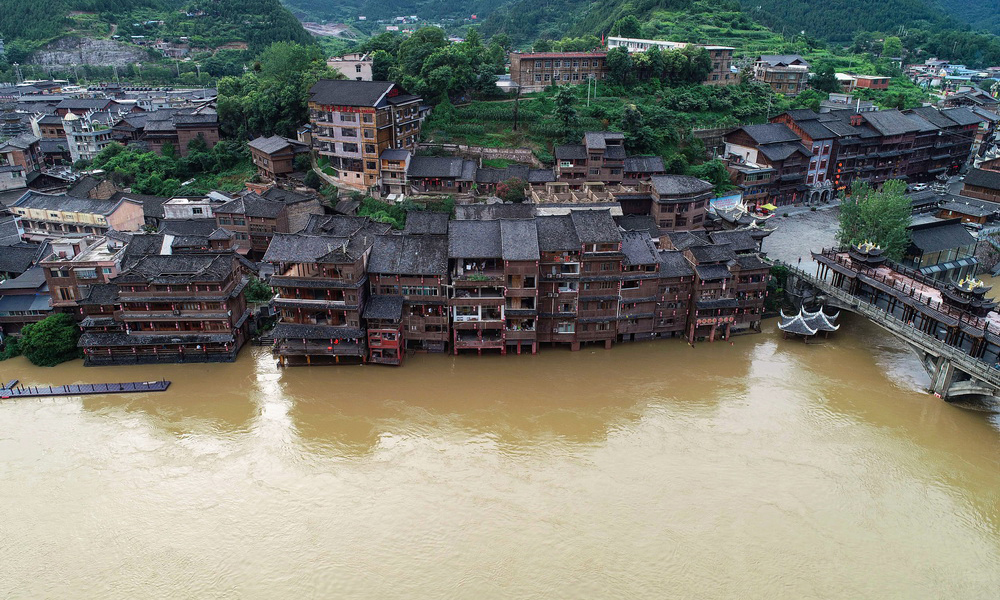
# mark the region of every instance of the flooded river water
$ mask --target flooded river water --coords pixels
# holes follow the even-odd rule
[[[821,345],[782,340],[767,320],[764,333],[696,347],[670,340],[572,352],[546,348],[537,356],[416,356],[399,369],[372,366],[277,369],[267,350],[247,347],[235,364],[83,369],[79,361],[51,369],[33,368],[23,358],[0,363],[0,377],[28,384],[171,379],[168,393],[0,401],[0,598],[539,598],[996,598],[1000,584],[1000,437],[997,417],[953,407],[921,391],[927,380],[917,361],[894,340],[862,320],[844,316],[842,331]]]

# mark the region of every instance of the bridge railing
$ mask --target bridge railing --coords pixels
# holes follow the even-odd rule
[[[801,269],[789,264],[774,260],[827,295],[832,296],[895,335],[899,336],[932,353],[943,356],[954,363],[964,372],[1000,388],[1000,371],[983,361],[970,355],[962,350],[916,328],[876,306]]]

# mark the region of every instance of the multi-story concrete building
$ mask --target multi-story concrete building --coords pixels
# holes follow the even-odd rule
[[[538,53],[513,53],[509,56],[511,81],[524,92],[539,91],[551,85],[580,84],[592,79],[600,81],[607,76],[606,52],[542,52]]]
[[[310,89],[309,104],[312,147],[320,157],[334,172],[339,183],[360,189],[376,188],[381,173],[380,160],[382,152],[388,149],[414,150],[419,137],[420,127],[424,114],[421,109],[422,98],[407,93],[393,82],[321,80]]]
[[[39,263],[45,272],[45,276],[52,298],[52,306],[58,308],[75,307],[78,301],[89,296],[91,287],[106,284],[119,274],[121,261],[124,254],[125,243],[112,237],[100,236],[87,236],[53,241],[51,245],[51,253]]]
[[[795,96],[808,86],[810,64],[798,55],[760,55],[754,63],[754,79],[768,84],[775,92],[788,96]]]
[[[113,141],[111,128],[105,125],[87,120],[78,116],[74,113],[68,113],[63,119],[63,127],[73,162],[81,160],[91,160]]]
[[[360,81],[373,81],[373,73],[372,68],[373,62],[370,54],[354,53],[347,54],[327,59],[327,66],[334,70],[339,72],[344,75],[345,79]]]
[[[75,198],[70,196],[45,194],[28,191],[11,206],[11,211],[19,216],[26,236],[41,239],[52,236],[61,236],[77,234],[102,234],[111,229],[118,231],[139,231],[144,223],[143,206],[141,202],[123,197],[117,201]]]

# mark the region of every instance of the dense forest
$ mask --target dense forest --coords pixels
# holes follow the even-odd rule
[[[212,48],[232,42],[246,42],[255,54],[276,41],[291,41],[304,44],[313,43],[313,39],[301,26],[294,16],[276,0],[47,0],[43,2],[31,2],[24,0],[0,0],[0,32],[15,60],[41,45],[67,33],[105,37],[114,33],[124,39],[134,36],[145,36],[174,42],[185,36],[192,46]]]

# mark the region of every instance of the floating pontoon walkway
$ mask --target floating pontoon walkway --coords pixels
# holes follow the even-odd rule
[[[0,398],[15,398],[61,396],[105,394],[159,392],[166,391],[171,382],[167,380],[144,382],[107,383],[85,384],[73,384],[57,386],[19,386],[17,380],[13,380],[7,386],[0,388]]]

